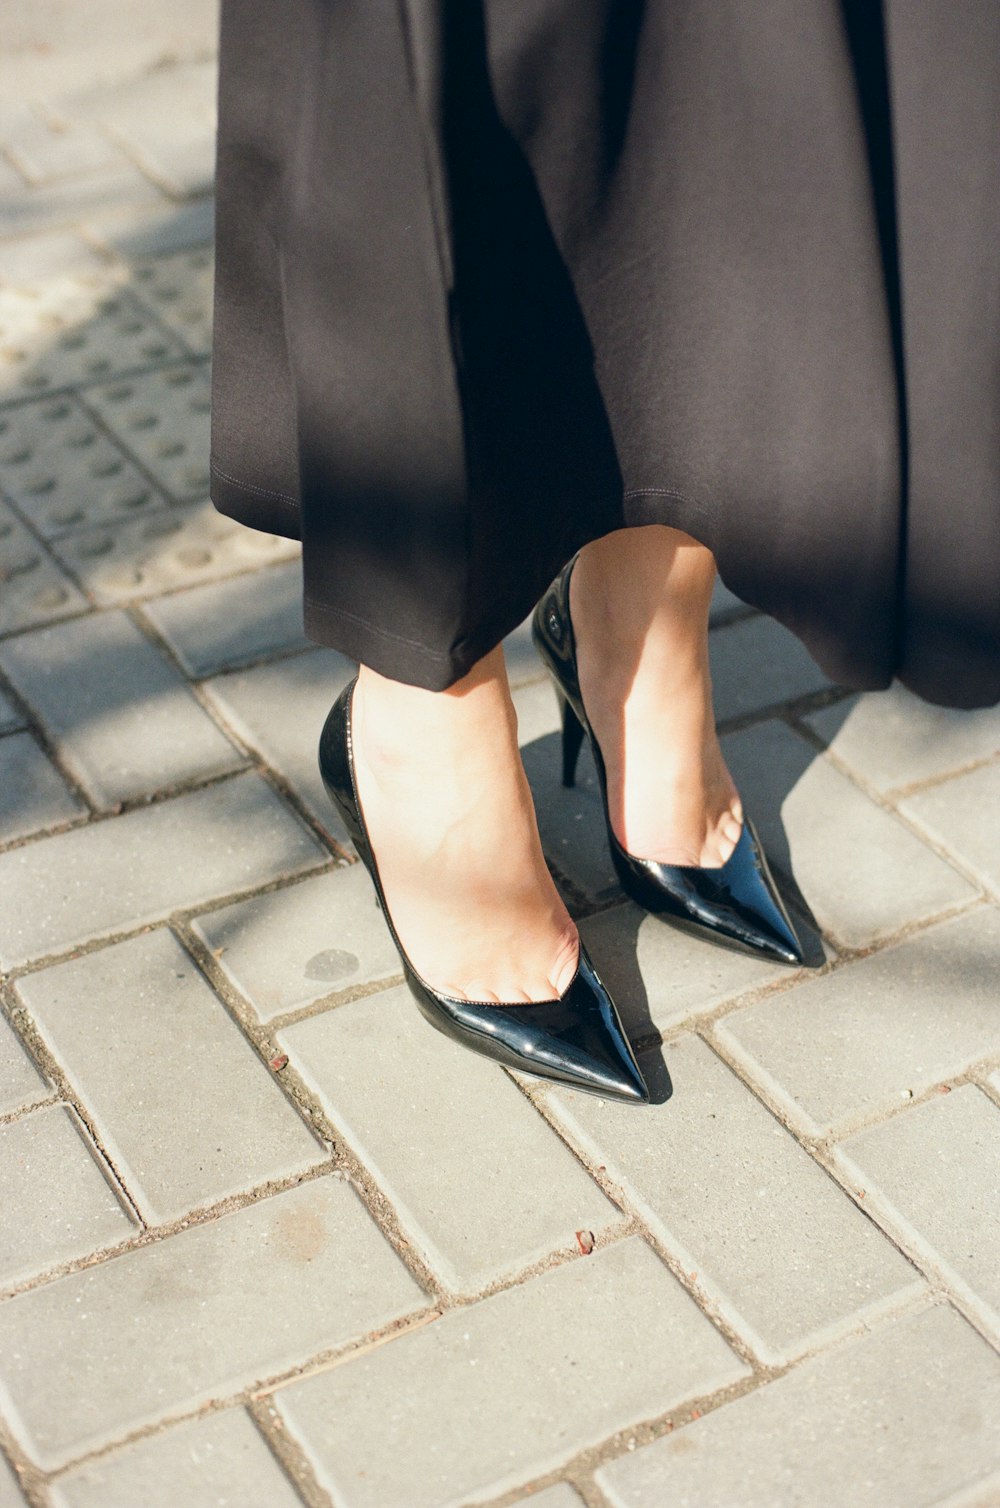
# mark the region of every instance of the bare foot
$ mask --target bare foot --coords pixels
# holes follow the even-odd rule
[[[611,823],[617,839],[631,856],[680,865],[717,868],[729,858],[741,835],[743,808],[718,743],[713,714],[707,640],[708,616],[715,570],[712,553],[685,534],[662,526],[646,526],[617,532],[583,548],[570,577],[570,610],[576,639],[581,695],[606,765]]]
[[[578,932],[559,896],[543,858],[531,796],[517,746],[516,725],[501,650],[497,649],[447,692],[433,693],[389,680],[363,667],[352,700],[353,747],[358,794],[394,926],[415,970],[439,994],[481,1002],[515,1004],[557,999],[570,985],[580,957]]]

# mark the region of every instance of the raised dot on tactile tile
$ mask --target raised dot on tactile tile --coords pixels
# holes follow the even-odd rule
[[[193,373],[186,369],[179,369],[166,374],[166,381],[172,386],[176,387],[189,385],[193,379]]]
[[[85,518],[84,510],[77,506],[70,506],[58,508],[51,511],[50,518],[53,523],[67,527],[80,522]]]
[[[130,319],[121,322],[117,328],[118,333],[122,335],[129,335],[138,333],[145,328],[144,321],[137,319]]]
[[[211,405],[211,399],[206,395],[190,399],[189,407],[192,412],[199,413],[206,413],[210,411]]]
[[[156,358],[161,357],[167,354],[169,348],[164,344],[156,342],[145,344],[140,348],[142,354],[150,358]]]
[[[176,561],[186,568],[196,568],[208,565],[212,559],[211,552],[202,548],[191,546],[178,550],[175,555]]]
[[[171,458],[184,452],[186,448],[185,442],[178,440],[163,440],[154,447],[154,452],[157,457],[162,458]]]
[[[28,573],[36,568],[40,562],[40,557],[36,555],[23,555],[7,559],[0,567],[0,580],[7,579]]]
[[[115,591],[125,590],[141,584],[143,580],[143,572],[133,567],[121,567],[107,573],[104,579],[108,589]]]
[[[305,965],[304,976],[308,981],[333,984],[344,981],[357,972],[360,966],[360,962],[357,956],[345,950],[331,949],[320,952],[310,958]]]
[[[58,345],[63,349],[78,349],[86,344],[86,335],[78,330],[70,330],[62,334],[58,340]]]
[[[129,428],[136,430],[142,430],[154,427],[161,421],[158,414],[152,412],[146,411],[137,414],[129,419]]]
[[[18,446],[0,456],[0,463],[7,465],[18,465],[30,460],[34,453],[31,447],[25,446]]]
[[[57,608],[68,600],[68,593],[65,588],[58,586],[49,586],[35,594],[34,601],[37,606],[45,611]]]
[[[208,470],[203,467],[186,468],[183,474],[183,482],[185,486],[193,489],[198,488],[207,488],[210,482],[210,476]]]
[[[88,429],[83,429],[66,436],[64,443],[68,446],[79,449],[85,448],[93,444],[96,438],[95,431]]]
[[[111,552],[113,548],[113,539],[109,536],[97,536],[77,543],[77,553],[84,558],[95,558]]]
[[[42,411],[42,417],[48,421],[56,422],[69,416],[72,412],[70,405],[64,402],[59,402],[46,406]]]
[[[155,276],[155,269],[149,265],[145,265],[134,268],[134,274],[136,278],[145,281],[149,280]]]
[[[0,359],[12,363],[18,363],[26,359],[27,353],[23,350],[12,348],[5,348],[0,351]]]
[[[156,292],[156,296],[159,300],[166,301],[170,301],[174,300],[180,296],[180,290],[176,287],[168,285],[160,288]]]
[[[111,314],[117,312],[120,307],[120,300],[116,298],[106,298],[99,301],[97,306],[100,313]]]
[[[163,537],[177,532],[182,528],[181,520],[170,518],[157,518],[147,522],[143,530],[144,537],[149,538]]]
[[[111,368],[112,364],[110,360],[102,357],[92,358],[85,363],[85,370],[89,373],[97,375],[106,372]]]
[[[98,478],[102,478],[119,474],[123,468],[123,460],[118,457],[105,457],[92,462],[89,468],[90,474]]]
[[[37,369],[26,374],[23,379],[24,385],[30,388],[36,388],[47,387],[50,383],[50,375],[44,371]]]
[[[57,484],[53,476],[42,476],[30,479],[23,484],[23,491],[32,496],[41,496],[53,490]]]
[[[137,489],[120,490],[108,495],[107,502],[110,507],[123,508],[132,510],[140,508],[149,502],[151,495],[149,490]]]
[[[122,401],[132,396],[134,389],[129,385],[120,385],[106,391],[105,397],[110,401],[117,402]]]

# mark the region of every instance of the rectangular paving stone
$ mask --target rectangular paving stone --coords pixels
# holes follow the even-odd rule
[[[86,1107],[99,1138],[144,1217],[152,1223],[166,1222],[270,1179],[282,1179],[308,1170],[327,1156],[176,939],[161,929],[24,977],[16,987],[39,1030]]]
[[[149,308],[193,350],[209,353],[211,348],[211,330],[214,284],[214,260],[211,244],[213,236],[212,202],[210,198],[195,204],[188,204],[180,215],[174,210],[175,220],[181,220],[184,238],[179,240],[176,223],[173,230],[173,239],[179,250],[165,247],[161,236],[161,246],[172,251],[171,255],[146,256],[132,263],[133,287]],[[201,217],[202,234],[196,238],[193,234]]]
[[[853,1508],[937,1508],[1000,1466],[1000,1358],[955,1312],[943,1306],[893,1318],[856,1342],[846,1343],[667,1435],[598,1469],[595,1479],[614,1508],[773,1508],[777,1505],[849,1505]]]
[[[796,636],[774,620],[764,615],[757,615],[713,630],[709,637],[709,645],[715,712],[720,723],[827,689],[831,684]]]
[[[577,1229],[600,1230],[622,1217],[500,1067],[444,1038],[422,1019],[406,986],[401,986],[297,1023],[281,1032],[282,1047],[321,1101],[326,1112],[385,1189],[409,1238],[450,1288],[471,1292],[558,1249],[574,1246]]]
[[[309,1004],[333,992],[398,976],[401,971],[400,959],[375,900],[373,886],[361,863],[342,868],[196,918],[192,924],[234,986],[249,1000],[262,1022]]]
[[[24,726],[24,718],[21,712],[4,693],[0,690],[0,734],[5,734],[18,729]]]
[[[424,1307],[425,1297],[345,1180],[316,1178],[242,1209],[11,1298],[0,1306],[0,1381],[8,1401],[10,1425],[29,1457],[50,1471],[133,1430],[241,1390]]]
[[[647,1035],[652,1029],[667,1030],[753,990],[790,978],[796,972],[785,966],[716,946],[692,936],[629,902],[586,919],[579,928],[594,964],[617,1004],[630,1037]]]
[[[212,60],[181,61],[168,68],[144,70],[140,77],[124,80],[78,101],[73,112],[82,119],[96,118],[142,167],[151,179],[177,198],[200,193],[211,187],[214,166],[215,74]]]
[[[36,531],[49,540],[76,528],[134,518],[164,505],[164,495],[155,489],[124,449],[110,439],[81,402],[73,394],[63,393],[22,405],[8,413],[6,430],[0,442],[0,486]]]
[[[51,231],[0,242],[0,288],[21,292],[51,280],[82,275],[104,275],[107,261],[74,230],[70,231]]]
[[[747,1370],[676,1281],[637,1237],[594,1252],[470,1307],[452,1311],[435,1323],[345,1364],[280,1389],[273,1397],[286,1424],[310,1456],[321,1484],[340,1508],[450,1508],[513,1489],[617,1431],[738,1380]]]
[[[995,892],[1000,893],[1000,787],[1000,760],[909,797],[900,809],[931,837],[971,870]]]
[[[214,239],[214,199],[210,196],[180,204],[175,201],[151,206],[127,206],[109,211],[96,205],[82,224],[90,239],[110,251],[129,259],[146,256],[157,256],[183,249],[202,247]],[[208,346],[203,337],[195,349],[207,352]],[[192,342],[185,337],[185,344],[191,346]]]
[[[127,273],[122,268],[34,277],[29,283],[0,291],[0,333],[9,356],[0,368],[0,393],[5,399],[41,396],[49,392],[88,383],[104,383],[107,379],[187,354],[179,340],[159,326],[123,284]],[[35,202],[65,195],[67,185],[58,185],[43,191],[24,191]],[[97,188],[99,203],[113,209],[114,199],[105,200]],[[92,191],[98,179],[89,179]]]
[[[273,879],[303,871],[324,857],[322,850],[300,822],[259,776],[248,772],[210,787],[0,854],[0,892],[8,899],[0,915],[0,965],[8,967],[124,929],[157,921],[179,908],[197,906]]]
[[[278,652],[309,647],[302,630],[302,573],[300,560],[293,560],[223,581],[162,596],[146,604],[144,610],[190,675],[198,678]]]
[[[69,821],[85,812],[85,807],[38,745],[29,732],[12,734],[0,740],[0,842],[7,842]]]
[[[923,1103],[844,1141],[836,1152],[839,1160],[866,1191],[866,1200],[884,1210],[892,1229],[899,1229],[936,1267],[943,1267],[951,1283],[996,1337],[1000,1332],[1000,1110],[974,1086],[966,1085]]]
[[[8,1114],[28,1107],[48,1097],[52,1092],[25,1051],[19,1039],[4,1017],[0,1014],[0,1114]]]
[[[626,1107],[559,1090],[547,1102],[568,1136],[595,1164],[603,1165],[650,1228],[717,1304],[766,1364],[777,1365],[832,1338],[846,1327],[925,1286],[919,1274],[701,1040],[686,1034],[663,1050],[674,1091],[668,1101],[629,1117]]]
[[[837,943],[858,949],[971,898],[976,892],[957,872],[782,723],[770,722],[722,740],[725,757],[768,855],[784,873],[791,874],[821,929]]]
[[[88,607],[87,600],[67,574],[16,516],[9,506],[0,501],[0,580],[4,586],[0,598],[0,637],[37,625],[80,613]],[[10,422],[0,414],[0,430]]]
[[[845,764],[880,791],[887,792],[940,776],[1000,752],[1000,709],[994,707],[971,711],[933,706],[898,684],[885,691],[854,697],[812,715],[805,720]]]
[[[276,663],[206,681],[204,689],[217,708],[222,719],[282,777],[330,836],[346,841],[343,825],[324,789],[317,765],[317,751],[320,732],[333,702],[355,672],[354,664],[333,650],[316,650]]]
[[[129,1237],[134,1227],[97,1162],[93,1149],[84,1143],[86,1134],[67,1106],[50,1104],[0,1128],[0,1207],[8,1213],[0,1226],[0,1285],[6,1286],[31,1278],[61,1263],[84,1256]]]
[[[14,139],[6,142],[6,153],[30,184],[39,184],[100,169],[122,161],[122,152],[89,123],[82,123],[69,128],[57,129],[49,122],[36,117],[32,129],[26,121]]]
[[[714,1030],[748,1075],[760,1082],[807,1131],[818,1133],[893,1107],[1000,1050],[1000,1023],[997,1006],[1000,971],[1000,913],[985,906],[957,919],[932,927],[900,944],[728,1015]]]
[[[212,722],[171,664],[122,611],[112,611],[19,636],[0,648],[0,666],[33,710],[70,769],[97,807],[110,808],[119,802],[151,794],[181,782],[220,774],[245,763],[245,758]]]
[[[141,1504],[143,1508],[243,1508],[301,1508],[301,1501],[245,1410],[234,1408],[185,1422],[88,1463],[59,1477],[49,1488],[53,1508],[121,1508]]]
[[[128,206],[163,202],[162,192],[136,165],[121,154],[117,160],[86,174],[76,174],[5,194],[4,227],[8,235],[25,236],[50,230],[73,229],[95,209],[120,209]]]
[[[186,586],[222,579],[297,552],[297,544],[244,527],[219,513],[209,501],[187,506],[163,507],[145,517],[115,524],[113,531],[105,526],[70,531],[52,542],[53,553],[72,571],[96,605],[109,606],[143,599]]]

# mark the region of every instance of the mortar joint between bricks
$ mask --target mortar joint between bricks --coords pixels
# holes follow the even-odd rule
[[[294,1436],[286,1428],[269,1394],[266,1398],[252,1398],[246,1405],[246,1409],[265,1445],[306,1508],[332,1508],[332,1501],[317,1479],[312,1461]]]

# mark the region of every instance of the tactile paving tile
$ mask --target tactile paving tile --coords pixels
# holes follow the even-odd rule
[[[189,364],[141,373],[125,380],[87,389],[82,395],[86,404],[99,414],[104,424],[131,451],[175,501],[188,501],[205,495],[209,485],[210,414],[210,383],[202,367]]]
[[[131,459],[95,423],[90,414],[68,393],[0,412],[0,488],[44,538],[54,538],[69,530],[151,511],[165,501]]]
[[[8,506],[0,502],[0,635],[49,622],[87,608],[86,600],[25,526],[15,516]]]
[[[100,605],[119,604],[244,571],[266,563],[295,556],[300,548],[296,542],[249,529],[218,513],[209,501],[192,506],[164,508],[146,518],[68,534],[53,542],[52,549],[76,576],[93,600]]]
[[[200,247],[169,255],[152,256],[133,263],[134,290],[160,320],[180,336],[192,351],[208,353],[211,348],[214,260],[212,248]]]
[[[49,279],[36,284],[0,290],[0,402],[105,378],[186,354],[179,340],[158,325],[144,305],[119,283],[128,270],[117,270],[118,286],[110,274],[100,271]]]

